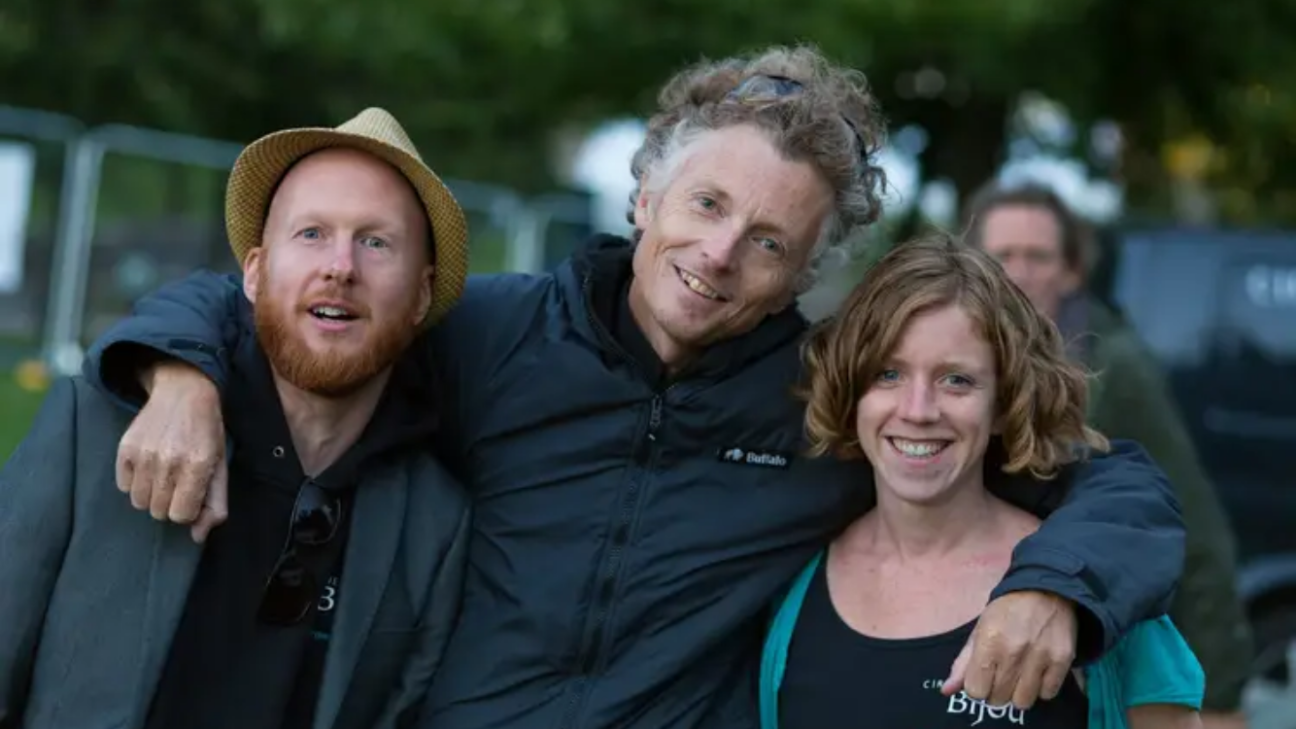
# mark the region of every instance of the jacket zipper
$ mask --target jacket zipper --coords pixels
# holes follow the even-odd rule
[[[604,565],[596,585],[595,600],[590,612],[592,623],[587,623],[590,638],[585,642],[582,629],[581,651],[578,657],[579,675],[560,726],[568,729],[577,726],[580,710],[591,680],[591,674],[604,658],[608,617],[617,592],[618,577],[643,488],[656,462],[658,454],[657,434],[662,421],[665,396],[673,386],[654,394],[650,401],[648,422],[641,440],[636,444],[632,458],[637,468],[627,487],[622,499],[620,516],[612,533]],[[613,352],[639,369],[638,363],[624,350],[588,306],[591,278],[587,276],[584,285],[589,320],[596,333]]]

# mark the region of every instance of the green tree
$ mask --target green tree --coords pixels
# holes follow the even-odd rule
[[[1156,209],[1165,205],[1167,144],[1200,135],[1215,148],[1207,183],[1221,190],[1225,211],[1246,220],[1296,215],[1296,152],[1289,126],[1296,55],[1288,39],[1296,24],[1293,0],[1141,0],[824,0],[739,0],[631,2],[607,0],[440,0],[432,4],[397,0],[227,0],[221,3],[179,3],[163,0],[11,0],[0,11],[0,102],[69,113],[90,123],[123,122],[244,141],[277,127],[339,120],[370,104],[386,106],[403,118],[428,158],[444,173],[537,189],[553,184],[550,153],[555,132],[615,115],[647,113],[661,80],[684,63],[773,43],[814,42],[831,55],[866,71],[893,125],[918,123],[930,133],[921,161],[926,177],[951,179],[964,194],[991,174],[1003,157],[1008,111],[1023,90],[1038,90],[1063,103],[1083,125],[1104,117],[1118,121],[1131,143],[1120,172],[1138,202]]]

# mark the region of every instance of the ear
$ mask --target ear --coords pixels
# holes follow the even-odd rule
[[[640,181],[639,191],[637,195],[634,210],[634,224],[637,229],[642,231],[646,229],[652,218],[652,203],[650,195],[648,191],[648,179],[646,175]]]
[[[418,303],[415,310],[412,325],[416,327],[422,323],[426,317],[432,302],[432,285],[436,268],[432,265],[427,265],[420,273],[418,296]]]
[[[262,269],[261,261],[264,254],[264,246],[258,246],[250,250],[245,257],[243,263],[243,288],[245,296],[252,304],[256,303],[262,283],[261,279]]]

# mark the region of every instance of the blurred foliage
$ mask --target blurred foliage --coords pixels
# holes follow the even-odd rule
[[[951,179],[964,194],[992,172],[1003,157],[1007,113],[1023,90],[1035,89],[1064,104],[1083,123],[1107,117],[1118,122],[1131,143],[1118,170],[1137,200],[1155,206],[1168,185],[1167,149],[1186,140],[1206,140],[1211,150],[1204,181],[1220,193],[1222,209],[1239,220],[1296,220],[1296,0],[820,0],[738,0],[630,2],[623,0],[348,0],[232,0],[186,3],[163,0],[7,0],[0,8],[0,86],[3,103],[68,113],[89,122],[123,122],[243,141],[278,127],[337,122],[367,105],[385,105],[405,121],[428,158],[445,173],[534,189],[549,185],[554,134],[613,115],[650,112],[656,87],[682,64],[776,42],[813,42],[835,58],[867,71],[893,124],[920,123],[930,134],[922,159],[927,177]]]

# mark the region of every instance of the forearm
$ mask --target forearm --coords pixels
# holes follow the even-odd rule
[[[1177,501],[1161,471],[1135,443],[1116,442],[1112,453],[1075,465],[1063,477],[1069,479],[1066,497],[1037,533],[1022,541],[1015,550],[1011,568],[991,598],[1024,589],[1051,592],[1069,600],[1079,608],[1080,630],[1077,658],[1086,663],[1109,649],[1137,622],[1164,613],[1182,570],[1184,555],[1184,528]]]
[[[151,391],[156,367],[163,362],[182,362],[203,373],[219,391],[223,390],[229,363],[229,353],[248,329],[247,317],[241,314],[241,279],[200,271],[138,300],[131,315],[117,322],[90,347],[84,367],[85,378],[99,389],[110,394],[122,407],[137,409]]]

